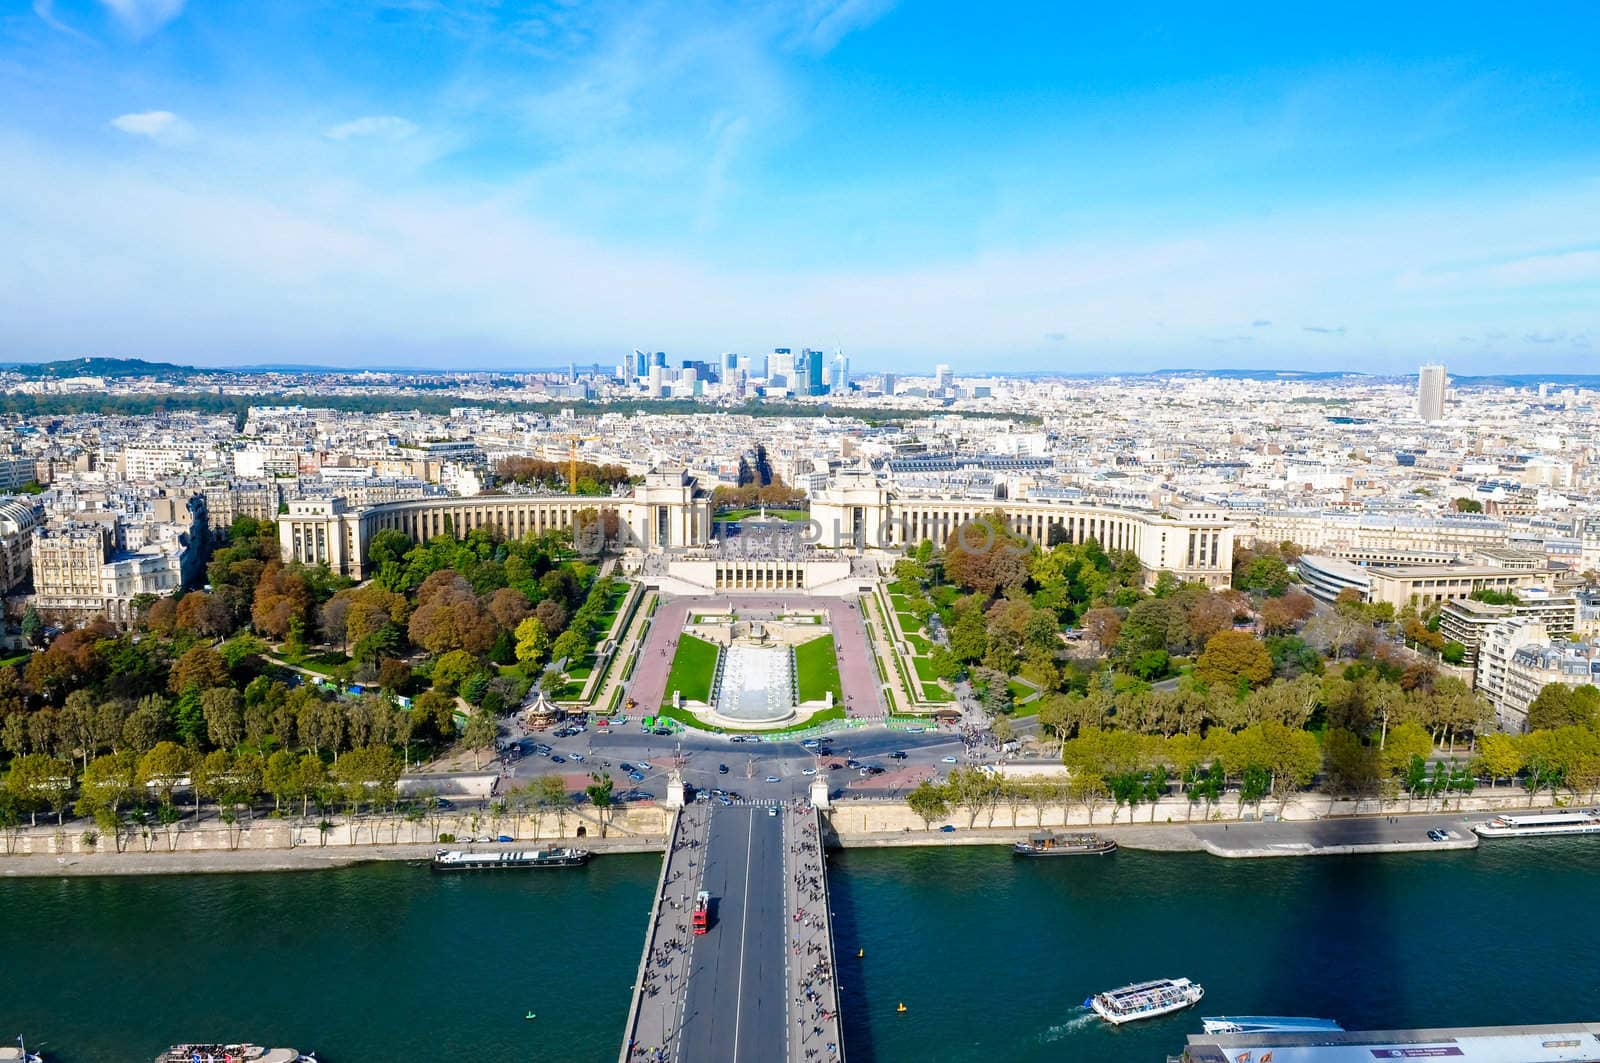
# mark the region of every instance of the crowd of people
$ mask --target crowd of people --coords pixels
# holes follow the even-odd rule
[[[799,1037],[799,1057],[804,1060],[830,1060],[838,1058],[837,994],[831,957],[831,940],[826,910],[827,898],[822,847],[815,813],[807,803],[797,800],[787,808],[791,821],[787,894],[791,917],[789,976],[792,1014]]]
[[[681,812],[677,830],[672,836],[663,890],[663,905],[658,909],[651,934],[639,992],[645,1000],[655,1000],[665,988],[667,996],[647,1017],[644,1003],[629,1042],[629,1058],[644,1063],[664,1063],[671,1058],[670,1042],[677,1033],[678,1001],[685,989],[689,968],[692,936],[693,884],[697,882],[702,843],[708,824],[708,809],[692,806]],[[639,1034],[654,1034],[641,1041]]]

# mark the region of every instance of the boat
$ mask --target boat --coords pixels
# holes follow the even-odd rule
[[[1332,1020],[1304,1017],[1262,1016],[1220,1016],[1202,1018],[1203,1031],[1207,1034],[1232,1034],[1278,1032],[1343,1032],[1343,1026]]]
[[[543,849],[480,852],[438,849],[432,861],[433,869],[439,871],[516,869],[527,868],[572,867],[584,865],[592,855],[590,851],[576,848],[547,848]]]
[[[1518,815],[1498,815],[1472,828],[1483,838],[1589,834],[1600,833],[1600,809],[1587,809],[1582,811]]]
[[[267,1048],[253,1044],[185,1043],[172,1046],[156,1059],[155,1063],[316,1063],[314,1057],[289,1048]]]
[[[19,1047],[0,1046],[0,1063],[44,1063],[43,1057],[36,1053],[28,1051],[23,1039],[20,1035],[17,1039]]]
[[[1018,842],[1013,845],[1013,854],[1019,856],[1105,855],[1117,849],[1117,842],[1092,833],[1058,834],[1042,832],[1031,835],[1027,842]]]
[[[1203,987],[1187,978],[1171,979],[1164,978],[1129,985],[1097,994],[1085,1000],[1084,1004],[1106,1021],[1116,1025],[1138,1020],[1152,1018],[1186,1008],[1198,1002],[1204,995]]]

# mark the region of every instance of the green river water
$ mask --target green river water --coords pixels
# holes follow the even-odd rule
[[[1600,898],[1600,840],[1498,841],[1475,851],[1390,856],[1228,861],[1199,854],[1118,853],[1110,857],[1018,860],[998,847],[854,850],[830,856],[848,1056],[853,1061],[1161,1061],[1207,1013],[1305,1014],[1336,1018],[1350,1028],[1558,1021],[1600,1018],[1595,901]],[[308,873],[0,881],[0,918],[7,940],[0,978],[0,1035],[24,1034],[58,1063],[141,1063],[175,1040],[221,1038],[315,1048],[325,1063],[395,1063],[436,1059],[606,1061],[616,1057],[659,857],[607,856],[576,872],[449,876],[398,863]],[[1111,1030],[1079,1007],[1089,992],[1155,976],[1191,976],[1206,985],[1207,999],[1190,1012]]]

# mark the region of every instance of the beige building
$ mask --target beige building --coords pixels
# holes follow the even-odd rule
[[[1528,708],[1547,684],[1559,683],[1572,687],[1600,684],[1600,648],[1590,644],[1552,641],[1545,624],[1534,618],[1513,618],[1488,629],[1481,645],[1476,687],[1493,705],[1502,726],[1511,731],[1526,730]]]
[[[373,535],[384,529],[398,530],[419,544],[439,535],[462,536],[479,527],[493,528],[502,536],[513,538],[572,528],[580,512],[592,510],[616,513],[624,544],[648,552],[665,552],[709,545],[712,522],[710,492],[681,466],[652,470],[626,498],[564,495],[483,495],[471,497],[434,497],[386,503],[355,509],[342,496],[288,502],[288,512],[278,519],[283,558],[309,564],[327,564],[336,573],[358,579],[367,578],[367,547]]]
[[[0,594],[8,593],[26,583],[31,575],[34,532],[42,520],[41,509],[25,498],[0,499]]]
[[[1307,552],[1331,555],[1347,550],[1406,552],[1410,551],[1447,552],[1468,557],[1483,548],[1505,547],[1509,539],[1509,527],[1498,521],[1468,516],[1428,517],[1407,514],[1379,515],[1310,510],[1280,510],[1257,513],[1240,531],[1240,539],[1264,543],[1294,542]]]
[[[1104,549],[1133,551],[1149,575],[1164,571],[1212,586],[1228,586],[1231,576],[1234,527],[1213,507],[1142,509],[1077,500],[1035,499],[968,499],[934,495],[903,493],[862,469],[844,470],[812,500],[811,517],[820,527],[819,545],[837,549],[906,548],[929,539],[941,545],[964,524],[999,509],[1006,514],[1013,532],[1044,547],[1054,540],[1079,544],[1094,538]]]

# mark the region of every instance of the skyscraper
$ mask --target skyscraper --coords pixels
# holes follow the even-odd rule
[[[803,348],[802,355],[805,361],[804,377],[805,381],[804,393],[811,396],[818,396],[826,394],[823,382],[824,356],[823,351]],[[800,366],[797,361],[797,373]]]
[[[941,394],[951,388],[953,377],[950,366],[946,364],[938,364],[935,369],[935,387]]]
[[[1419,417],[1426,422],[1442,420],[1444,413],[1444,406],[1447,383],[1446,369],[1443,364],[1431,364],[1420,367],[1417,397],[1417,409]]]
[[[836,350],[832,363],[830,381],[830,391],[834,394],[846,394],[849,390],[849,360],[840,350]]]

